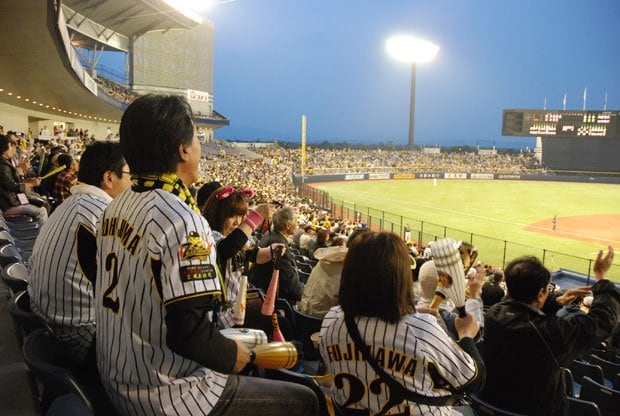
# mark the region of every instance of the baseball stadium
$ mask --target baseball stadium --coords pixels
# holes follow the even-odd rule
[[[300,140],[224,140],[219,138],[236,120],[215,110],[214,92],[215,23],[173,0],[7,0],[0,2],[0,26],[11,29],[0,31],[0,366],[0,415],[318,415],[322,416],[419,415],[577,415],[612,416],[620,410],[620,260],[613,255],[620,250],[620,110],[596,109],[578,110],[558,110],[543,108],[502,108],[501,136],[535,139],[534,148],[506,149],[491,145],[427,146],[414,143],[415,70],[422,57],[412,59],[409,142],[399,147],[392,142],[364,145],[306,140],[306,117],[302,115]],[[125,61],[121,69],[105,66],[110,54]]]

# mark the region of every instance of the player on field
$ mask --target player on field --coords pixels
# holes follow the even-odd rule
[[[241,343],[227,339],[215,328],[215,315],[222,301],[221,275],[217,267],[216,251],[209,224],[200,214],[188,187],[199,178],[201,146],[194,133],[193,113],[188,103],[182,97],[148,95],[139,98],[129,105],[121,120],[120,141],[123,152],[132,172],[132,187],[113,201],[103,215],[97,235],[98,265],[95,302],[97,326],[97,359],[104,386],[117,410],[125,415],[312,415],[317,414],[317,398],[311,390],[295,384],[233,375],[250,362],[250,351]]]
[[[58,207],[43,226],[37,237],[30,260],[31,264],[31,274],[28,287],[32,311],[50,325],[58,338],[64,345],[73,361],[79,364],[90,354],[94,366],[94,345],[93,340],[95,332],[94,285],[96,274],[96,250],[95,243],[96,225],[108,203],[130,185],[129,171],[118,144],[98,142],[87,147],[82,156],[78,176],[78,183],[71,188],[71,196]]]
[[[395,234],[384,232],[366,232],[357,237],[349,248],[342,273],[339,297],[340,306],[333,307],[325,317],[321,328],[320,349],[321,355],[334,379],[331,395],[337,404],[352,410],[367,411],[371,414],[442,415],[473,414],[470,409],[450,406],[453,392],[478,392],[484,384],[485,368],[473,340],[479,329],[476,320],[470,315],[454,320],[460,340],[456,343],[442,329],[433,315],[415,312],[409,254],[403,239]]]

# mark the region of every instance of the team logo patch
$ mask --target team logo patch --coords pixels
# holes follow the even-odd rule
[[[185,266],[180,267],[180,278],[182,282],[189,282],[199,280],[206,280],[215,279],[217,276],[217,274],[214,266],[210,264],[198,264]]]
[[[452,284],[452,277],[448,274],[442,271],[438,271],[438,286],[440,286],[446,288],[451,286]]]
[[[202,240],[197,232],[193,231],[189,233],[188,242],[181,245],[180,250],[180,257],[182,261],[187,260],[207,260],[210,254],[211,250],[211,244],[206,243]]]

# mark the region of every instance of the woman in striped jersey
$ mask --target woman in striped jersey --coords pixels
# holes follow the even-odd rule
[[[356,238],[349,248],[343,268],[339,294],[339,305],[332,308],[325,317],[321,328],[320,351],[328,369],[335,379],[330,395],[335,403],[346,409],[349,414],[396,415],[446,415],[473,414],[470,408],[458,408],[450,406],[454,392],[478,392],[484,384],[485,372],[483,363],[473,341],[479,326],[471,314],[464,318],[456,318],[455,324],[460,340],[456,343],[439,326],[435,317],[429,314],[416,313],[414,306],[410,260],[406,245],[398,235],[385,232],[367,232]]]

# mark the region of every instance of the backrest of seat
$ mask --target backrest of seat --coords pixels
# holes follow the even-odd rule
[[[575,382],[582,385],[582,377],[587,376],[598,382],[602,384],[604,381],[603,373],[601,367],[597,365],[594,365],[577,360],[575,360],[568,366],[571,371]]]
[[[617,415],[620,408],[620,391],[609,388],[593,380],[589,377],[585,376],[582,381],[582,386],[580,395],[580,399],[596,403],[600,411],[602,416],[613,416]]]
[[[525,416],[525,415],[509,411],[498,406],[490,403],[484,400],[476,395],[471,395],[472,402],[471,406],[476,412],[480,416],[484,415],[495,416]]]
[[[92,410],[92,406],[86,394],[75,378],[69,370],[63,367],[68,361],[65,353],[60,343],[47,331],[43,329],[37,329],[30,334],[24,342],[23,349],[24,358],[33,375],[41,388],[39,392],[42,405],[45,409],[50,406],[54,399],[65,394],[73,393],[80,397],[88,406]]]
[[[305,359],[310,360],[316,360],[319,358],[319,354],[312,342],[311,337],[313,333],[320,331],[322,322],[322,318],[315,317],[301,312],[295,305],[293,309],[295,316],[295,325],[296,339],[302,342]]]
[[[569,407],[569,411],[568,416],[601,416],[601,413],[596,403],[575,398],[569,396],[568,401]]]
[[[589,360],[590,364],[599,365],[602,369],[604,376],[609,380],[613,380],[616,374],[620,373],[620,364],[615,363],[604,359],[596,355],[591,355],[588,360]]]
[[[22,291],[15,294],[9,301],[8,308],[14,320],[16,326],[22,338],[27,336],[35,330],[46,327],[46,324],[37,316],[33,314],[30,308],[30,299],[27,291]]]

